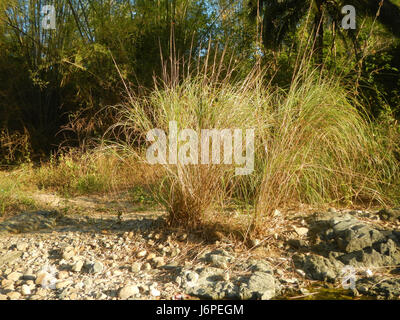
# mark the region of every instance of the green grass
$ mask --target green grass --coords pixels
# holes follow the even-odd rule
[[[23,211],[28,210],[35,209],[37,206],[34,200],[28,195],[29,183],[30,179],[27,173],[30,169],[23,166],[21,168],[8,172],[0,171],[0,217],[4,217]]]

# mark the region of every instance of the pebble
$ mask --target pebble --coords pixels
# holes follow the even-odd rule
[[[84,264],[83,261],[80,260],[78,261],[73,265],[72,270],[72,271],[76,272],[80,272]]]
[[[64,249],[63,256],[62,254],[63,259],[68,260],[75,256],[75,251],[73,247],[68,247]]]
[[[157,297],[160,296],[160,291],[155,288],[151,287],[150,289],[150,293],[153,297]]]
[[[23,280],[30,281],[34,281],[36,278],[36,276],[30,273],[27,273],[23,275],[22,278]]]
[[[147,255],[147,251],[146,250],[142,250],[138,252],[136,256],[139,258],[143,257]]]
[[[296,270],[296,274],[297,272],[300,276],[305,277],[306,275],[304,271],[300,269],[296,269],[295,272]]]
[[[104,267],[102,263],[98,261],[97,261],[91,265],[90,268],[90,273],[99,273],[103,271]]]
[[[154,263],[157,268],[158,268],[164,265],[165,264],[164,259],[163,257],[154,257],[153,260]]]
[[[22,273],[18,272],[13,272],[11,273],[7,276],[7,278],[8,280],[15,281],[19,280],[22,276]]]
[[[126,285],[119,291],[119,295],[118,295],[120,299],[126,299],[137,294],[139,294],[139,288],[135,285]]]
[[[20,299],[21,295],[19,292],[14,292],[16,291],[7,293],[8,298],[12,300],[16,300]]]
[[[1,282],[1,284],[2,288],[6,290],[11,287],[13,287],[14,283],[14,281],[9,279],[3,279]]]
[[[64,271],[66,270],[58,272],[57,277],[57,279],[62,280],[68,278],[69,274],[68,271]]]
[[[308,233],[309,229],[305,227],[294,227],[295,232],[300,236],[304,236],[308,234],[306,233]]]
[[[28,244],[26,243],[18,243],[16,247],[17,249],[17,250],[21,251],[25,251],[28,247]]]
[[[156,257],[155,253],[149,253],[146,259],[149,260],[151,260],[155,258]]]
[[[137,273],[138,272],[141,270],[141,264],[136,262],[132,264],[131,267],[131,272]]]
[[[27,296],[25,295],[29,295],[31,294],[31,290],[29,286],[25,284],[23,285],[22,285],[21,289],[22,295]]]
[[[60,281],[56,283],[56,289],[60,289],[64,288],[73,283],[73,281],[71,280],[63,280],[65,281]]]
[[[120,270],[113,270],[113,275],[115,276],[119,276],[123,274],[124,273]]]
[[[143,267],[144,272],[145,271],[147,271],[151,270],[151,266],[150,263],[145,263]]]
[[[125,232],[128,230],[138,230],[130,226],[123,225],[119,233],[110,232],[102,233],[97,231],[84,233],[74,231],[69,233],[62,231],[55,233],[31,234],[27,233],[24,237],[30,237],[29,241],[24,241],[20,238],[12,236],[5,238],[0,237],[0,253],[3,247],[6,252],[13,245],[13,251],[27,243],[23,259],[18,258],[12,265],[8,263],[1,265],[0,281],[1,281],[0,299],[30,299],[35,300],[46,299],[83,299],[88,300],[99,299],[152,299],[159,297],[170,299],[178,292],[184,297],[184,291],[178,287],[174,277],[178,270],[190,267],[194,274],[189,274],[185,282],[197,283],[201,272],[197,267],[205,267],[199,260],[182,261],[181,259],[170,259],[172,255],[176,255],[183,251],[186,256],[185,244],[176,240],[184,241],[193,236],[177,232],[170,235],[157,233],[149,236],[154,241],[147,240],[146,231]],[[229,274],[226,270],[215,279],[222,285],[236,285],[235,281],[245,265],[244,257],[242,263],[233,257],[231,262],[227,261],[226,266],[231,267]],[[289,287],[297,289],[303,285],[304,272],[299,269],[295,271],[299,274],[298,280],[294,278],[286,279],[287,272],[280,272],[289,266],[284,264],[274,270],[273,275],[282,287]],[[41,284],[46,277],[54,278],[56,291],[44,288],[33,284]],[[297,224],[297,234],[306,234],[308,223]],[[57,268],[50,269],[44,267],[52,262]],[[273,265],[278,259],[274,257],[269,260]],[[263,244],[256,240],[253,245]],[[226,248],[225,243],[221,246],[226,250],[230,248]],[[159,272],[158,268],[163,268],[163,273]],[[79,247],[88,249],[80,251]],[[153,283],[156,279],[160,284]],[[278,233],[273,236],[278,239]],[[280,238],[282,242],[287,240]]]

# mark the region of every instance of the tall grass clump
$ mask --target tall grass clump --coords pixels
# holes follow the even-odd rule
[[[269,227],[262,218],[270,215],[274,209],[290,205],[304,203],[315,205],[336,203],[348,205],[356,201],[385,203],[392,201],[385,191],[395,186],[399,176],[398,164],[392,152],[386,152],[383,142],[386,138],[374,129],[356,98],[338,77],[323,76],[321,69],[311,70],[311,64],[300,66],[287,90],[273,87],[269,79],[265,79],[265,71],[255,68],[242,80],[234,81],[229,70],[225,70],[225,76],[221,78],[219,72],[213,73],[220,68],[214,64],[209,68],[204,67],[206,71],[193,75],[189,73],[182,77],[176,75],[158,83],[147,96],[136,97],[127,90],[128,98],[126,102],[115,107],[119,114],[119,121],[108,130],[117,138],[112,147],[118,146],[124,153],[132,155],[140,162],[147,162],[146,151],[150,142],[145,140],[148,132],[155,128],[163,130],[168,138],[170,121],[176,121],[178,132],[187,128],[195,130],[200,138],[202,129],[242,129],[243,134],[249,128],[255,129],[255,168],[251,174],[243,176],[235,175],[236,164],[196,164],[168,164],[168,142],[167,147],[167,162],[153,166],[161,173],[161,182],[151,189],[157,200],[167,209],[170,223],[181,226],[196,227],[207,220],[207,215],[217,211],[214,206],[235,199],[252,207],[253,215],[246,230],[262,231]],[[180,141],[178,149],[187,141]]]
[[[146,136],[149,131],[155,128],[163,130],[168,138],[170,121],[175,121],[179,132],[184,129],[193,129],[198,135],[199,159],[190,158],[190,164],[183,165],[179,160],[175,165],[169,163],[168,146],[166,163],[153,165],[162,175],[161,182],[150,189],[154,196],[167,210],[170,224],[195,228],[199,226],[205,221],[207,214],[211,214],[215,208],[214,204],[222,204],[232,193],[234,188],[235,164],[221,164],[214,164],[211,160],[211,147],[209,151],[211,164],[201,164],[200,158],[201,134],[201,129],[242,129],[243,134],[248,129],[257,127],[258,100],[257,96],[258,90],[253,89],[257,86],[257,77],[253,74],[242,81],[231,81],[229,71],[221,77],[223,67],[214,63],[210,68],[204,67],[208,71],[199,72],[195,75],[188,74],[180,79],[176,75],[158,82],[154,90],[145,97],[135,97],[129,93],[128,102],[115,107],[119,110],[120,121],[110,129],[116,136],[123,151],[127,150],[141,161],[146,162],[146,148],[150,145],[146,140]],[[186,142],[178,140],[178,154],[180,149]]]
[[[398,164],[393,154],[383,147],[381,141],[386,139],[374,131],[366,116],[349,89],[346,89],[338,78],[322,77],[314,71],[301,76],[295,76],[288,92],[276,91],[273,105],[269,105],[265,111],[265,122],[263,134],[266,151],[265,156],[262,160],[262,180],[259,190],[254,222],[264,214],[270,214],[274,208],[296,203],[320,204],[337,203],[350,204],[355,201],[366,203],[392,201],[384,195],[388,188],[394,188],[399,175]]]

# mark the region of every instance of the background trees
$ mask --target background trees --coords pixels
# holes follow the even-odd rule
[[[69,145],[84,145],[87,137],[101,136],[111,120],[111,115],[100,112],[104,106],[120,102],[123,85],[121,77],[139,94],[154,86],[153,77],[162,75],[162,59],[167,60],[173,55],[182,62],[206,54],[208,50],[221,56],[225,47],[225,53],[236,66],[238,77],[257,63],[269,66],[269,74],[274,75],[274,83],[284,88],[289,84],[297,56],[305,50],[305,44],[312,46],[316,63],[324,64],[324,70],[346,75],[349,82],[356,83],[355,92],[373,116],[400,114],[398,89],[400,84],[398,51],[400,4],[398,0],[380,2],[375,0],[333,1],[227,0],[87,0],[56,0],[52,2],[56,10],[56,30],[43,30],[41,9],[49,2],[42,0],[0,0],[0,155],[4,160],[11,145],[16,151],[16,158],[6,160],[11,161],[29,156],[36,159],[47,155],[66,139]],[[357,10],[357,30],[342,30],[339,26],[342,16],[340,9],[345,4],[353,4]]]

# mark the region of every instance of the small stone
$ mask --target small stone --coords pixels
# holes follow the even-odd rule
[[[26,296],[31,294],[31,290],[29,286],[25,284],[23,285],[22,285],[21,289],[22,295]]]
[[[139,294],[139,288],[135,285],[127,285],[122,288],[119,293],[119,298],[122,299],[128,299],[128,298],[137,294]]]
[[[7,254],[1,255],[0,258],[0,267],[4,264],[10,264],[12,263],[20,257],[22,256],[22,252],[18,251],[16,252],[11,252]]]
[[[93,284],[93,283],[92,279],[88,278],[89,279],[85,279],[83,282],[83,285],[87,288],[92,286]]]
[[[97,261],[91,265],[89,271],[91,273],[99,273],[103,271],[104,267],[102,263]]]
[[[115,270],[112,272],[114,276],[119,276],[123,274],[124,273],[120,270]]]
[[[156,257],[155,253],[149,253],[146,259],[149,260],[151,260],[155,258]]]
[[[84,264],[83,261],[80,260],[78,261],[73,265],[72,270],[72,271],[76,272],[80,272],[81,271]]]
[[[296,270],[296,274],[297,272],[300,276],[305,277],[306,275],[304,271],[300,269],[296,269],[295,272]]]
[[[160,291],[155,288],[151,287],[150,290],[150,295],[154,296],[152,297],[156,297],[160,296]]]
[[[331,207],[328,209],[328,212],[332,213],[336,213],[337,211],[335,208]]]
[[[63,271],[59,271],[57,275],[57,279],[62,280],[68,278],[69,274],[67,270],[66,272],[65,270]]]
[[[36,290],[36,295],[40,296],[41,297],[45,296],[46,295],[48,291],[44,288],[41,287]]]
[[[18,243],[16,247],[17,249],[17,250],[21,251],[25,251],[27,249],[28,245],[27,243]]]
[[[1,281],[1,285],[3,289],[7,290],[13,288],[14,282],[14,281],[8,279],[4,279]]]
[[[72,292],[69,297],[70,300],[75,300],[79,297],[78,296],[76,292]]]
[[[137,273],[138,272],[141,270],[141,264],[136,262],[132,264],[131,267],[131,272]]]
[[[105,294],[101,292],[96,294],[96,299],[99,300],[103,300],[107,299],[107,295],[105,295]]]
[[[143,267],[144,272],[145,271],[147,271],[151,270],[151,266],[150,263],[145,263]]]
[[[70,247],[65,248],[63,252],[62,258],[66,260],[68,260],[72,258],[73,256],[74,258],[75,252],[74,248],[70,246]]]
[[[300,236],[304,236],[307,235],[307,234],[309,230],[308,228],[302,227],[294,227],[295,232]]]
[[[139,258],[141,258],[145,256],[146,256],[147,252],[146,250],[142,250],[138,252],[136,256]]]
[[[60,289],[64,288],[73,283],[73,281],[71,280],[65,280],[63,281],[57,282],[56,285],[56,289]]]
[[[5,300],[9,299],[8,298],[7,295],[0,294],[0,301]]]
[[[28,281],[34,281],[36,278],[36,276],[32,274],[28,273],[27,273],[23,275],[22,278],[23,280]]]
[[[7,276],[7,278],[8,280],[15,281],[19,280],[22,276],[22,273],[18,272],[13,272],[11,273]]]
[[[26,284],[31,287],[35,287],[34,281],[32,280],[28,280],[27,279]]]
[[[170,252],[171,249],[168,247],[163,247],[162,250],[165,254],[166,253]]]
[[[165,264],[164,259],[163,257],[156,257],[152,259],[154,260],[153,261],[156,267],[158,268],[164,265]]]
[[[8,298],[11,300],[16,300],[20,299],[21,295],[19,292],[11,292],[7,293]]]

